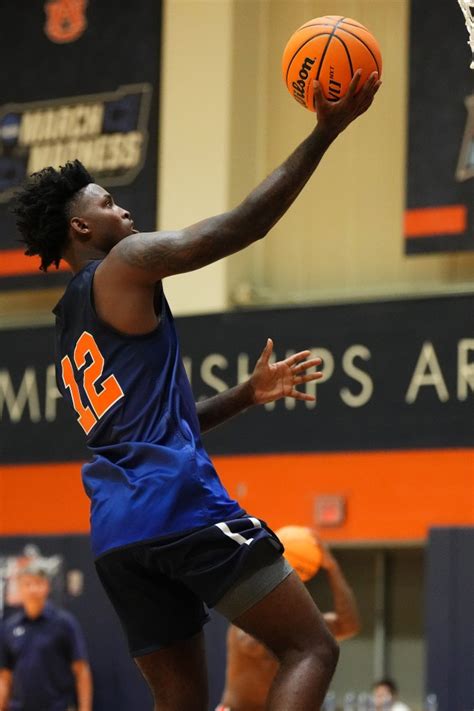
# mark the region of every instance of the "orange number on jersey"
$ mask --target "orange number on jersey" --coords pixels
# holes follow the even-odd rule
[[[85,330],[78,340],[74,352],[74,362],[79,371],[86,364],[86,355],[90,354],[91,362],[84,371],[83,382],[85,391],[91,407],[83,404],[78,386],[75,379],[72,365],[69,357],[65,356],[62,360],[62,376],[64,384],[70,391],[74,407],[79,416],[77,420],[87,435],[96,423],[124,394],[114,375],[108,376],[97,388],[96,384],[103,372],[104,366],[104,359],[93,336]]]
[[[68,356],[66,356],[61,360],[62,370],[62,377],[65,387],[69,388],[74,408],[78,414],[78,422],[84,430],[86,434],[88,434],[97,421],[97,420],[89,407],[83,405],[81,398],[79,389],[75,379],[72,365]]]
[[[86,354],[89,353],[92,359],[91,364],[84,370],[84,387],[90,403],[99,420],[124,394],[114,375],[111,375],[104,380],[100,386],[100,391],[96,387],[96,383],[102,375],[104,366],[104,359],[92,335],[85,331],[78,340],[74,353],[74,362],[79,370],[85,365],[86,359]]]

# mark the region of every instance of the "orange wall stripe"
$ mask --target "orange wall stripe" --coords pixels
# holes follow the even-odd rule
[[[21,276],[40,273],[39,268],[39,258],[35,256],[31,257],[25,255],[23,250],[20,249],[16,250],[0,250],[0,277]],[[59,271],[69,271],[69,267],[64,262],[60,262]],[[51,270],[55,271],[54,265]]]
[[[89,501],[82,487],[80,463],[50,463],[26,465],[9,465],[0,467],[0,535],[42,534],[87,533],[89,529]]]
[[[213,458],[216,467],[230,493],[237,498],[247,511],[264,519],[274,528],[290,523],[314,526],[314,504],[317,494],[341,494],[347,498],[347,517],[342,527],[323,529],[322,534],[327,540],[345,542],[424,541],[431,526],[474,525],[474,449],[346,453],[321,453],[225,456]],[[82,533],[89,532],[89,502],[83,490],[79,462],[30,465],[10,465],[0,467],[0,535]]]
[[[464,233],[467,228],[467,209],[466,205],[453,205],[442,207],[432,207],[408,210],[405,213],[405,224],[404,229],[405,237],[409,238],[420,237],[429,237],[437,235],[456,235]]]
[[[314,525],[314,511],[315,497],[319,494],[340,494],[346,497],[347,514],[344,526],[323,529],[322,535],[330,541],[421,541],[425,539],[429,528],[434,525],[474,525],[474,449],[455,450],[398,451],[361,453],[314,453],[214,458],[214,462],[230,493],[236,497],[247,511],[265,519],[273,528],[288,524]]]

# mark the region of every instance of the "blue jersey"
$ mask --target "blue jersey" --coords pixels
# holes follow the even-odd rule
[[[54,310],[56,317],[56,371],[58,387],[77,412],[79,422],[85,433],[92,460],[83,467],[83,484],[91,502],[91,527],[93,552],[98,556],[110,550],[135,543],[188,531],[239,516],[244,512],[225,490],[201,442],[200,429],[193,396],[181,359],[173,317],[162,293],[158,327],[149,334],[134,336],[123,335],[103,323],[95,313],[92,288],[94,273],[101,261],[93,261],[75,275]]]

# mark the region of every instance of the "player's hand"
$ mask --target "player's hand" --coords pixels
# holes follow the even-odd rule
[[[289,357],[284,360],[273,363],[269,362],[273,351],[273,341],[269,338],[263,351],[258,360],[249,382],[253,391],[255,404],[263,404],[277,400],[284,397],[290,397],[298,400],[315,401],[314,396],[296,389],[298,385],[317,380],[321,378],[323,374],[319,372],[308,373],[308,370],[322,364],[322,358],[308,358],[312,353],[308,350],[302,351]]]
[[[356,93],[362,71],[358,69],[355,73],[345,95],[339,101],[330,101],[325,98],[321,85],[318,81],[314,80],[314,104],[319,128],[335,136],[343,131],[348,125],[369,108],[381,84],[376,71],[371,74],[362,88]]]

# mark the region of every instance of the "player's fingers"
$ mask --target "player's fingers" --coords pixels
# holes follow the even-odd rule
[[[360,78],[362,73],[362,69],[357,69],[352,78],[345,96],[346,100],[350,101],[353,96],[355,95]]]
[[[367,96],[372,98],[374,94],[374,90],[379,78],[378,72],[374,71],[370,75],[361,90],[359,94],[362,102]]]
[[[271,355],[273,351],[273,342],[271,338],[268,338],[265,346],[260,356],[259,361],[264,364],[266,364],[269,362]]]
[[[299,361],[304,360],[310,355],[310,351],[309,350],[305,350],[297,353],[293,355],[286,358],[284,362],[291,367],[292,366],[299,362]]]
[[[289,396],[296,400],[309,401],[315,401],[316,397],[307,393],[303,393],[295,389],[293,390],[292,390]]]
[[[325,102],[325,98],[322,89],[321,85],[318,80],[313,80],[313,104],[316,111],[323,106]]]
[[[375,83],[372,83],[365,93],[361,96],[359,105],[357,111],[358,115],[363,114],[371,105],[374,99],[375,95],[379,89],[382,83],[380,80],[376,80]],[[362,94],[363,89],[360,93]]]
[[[319,372],[315,372],[317,373],[312,373],[307,375],[301,376],[296,376],[294,379],[294,383],[297,385],[304,383],[310,382],[321,379],[323,377],[323,373]]]
[[[322,359],[318,357],[310,359],[296,365],[293,367],[294,372],[300,372],[304,370],[322,365]]]

